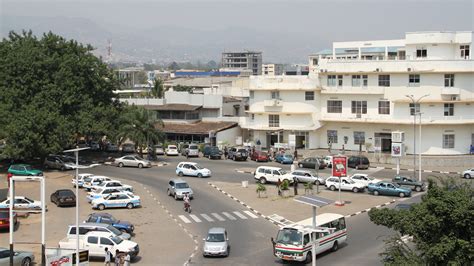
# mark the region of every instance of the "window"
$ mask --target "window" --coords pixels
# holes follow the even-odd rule
[[[314,66],[318,65],[318,59],[317,58],[313,58],[312,61],[312,62]]]
[[[88,243],[95,244],[99,243],[98,242],[98,237],[91,236],[89,237],[88,238]]]
[[[279,127],[279,115],[269,115],[269,127]]]
[[[410,111],[410,115],[415,115],[416,113],[420,113],[420,104],[418,103],[415,105],[412,103],[409,104]]]
[[[365,132],[354,131],[354,144],[357,145],[364,145],[365,143]]]
[[[367,101],[352,101],[351,108],[351,112],[354,114],[367,114]]]
[[[327,86],[332,87],[336,86],[336,75],[328,75],[327,78]]]
[[[461,54],[461,58],[465,59],[469,59],[470,57],[470,46],[468,45],[461,45],[460,48]]]
[[[310,239],[309,234],[305,234],[304,236],[303,245],[307,245],[310,241]]]
[[[454,114],[454,103],[445,103],[444,106],[444,116],[453,116]]]
[[[427,51],[426,47],[419,47],[421,48],[417,48],[416,53],[416,57],[419,58],[426,58],[427,56]]]
[[[327,135],[328,143],[333,143],[333,144],[338,142],[337,130],[327,130]]]
[[[328,100],[327,103],[327,113],[342,113],[342,101],[336,100]]]
[[[312,91],[306,91],[305,94],[305,100],[307,101],[314,100],[314,92]]]
[[[390,102],[388,101],[379,101],[378,104],[378,113],[381,114],[388,114],[386,115],[390,114]]]
[[[255,119],[255,114],[251,114],[251,120],[254,121]]]
[[[361,86],[366,87],[368,86],[368,75],[362,75],[363,85]]]
[[[455,140],[455,135],[453,134],[443,134],[443,148],[447,149],[454,148]]]
[[[454,74],[445,74],[445,79],[444,77],[445,83],[445,87],[454,87]]]
[[[418,74],[410,74],[409,77],[409,86],[413,86],[412,87],[416,86],[420,86],[420,75]]]
[[[352,75],[352,87],[360,87],[361,85],[361,75]]]
[[[272,91],[271,94],[271,99],[280,99],[279,91]]]
[[[379,75],[378,78],[379,79],[378,84],[380,86],[386,87],[390,87],[390,75]]]
[[[103,245],[108,245],[112,246],[114,245],[111,240],[107,239],[108,238],[101,237],[100,240],[100,244]]]
[[[343,85],[343,76],[342,75],[338,75],[337,78],[338,83],[337,84],[338,87],[342,87]]]
[[[250,99],[253,99],[254,97],[255,92],[253,91],[249,91],[249,95]]]

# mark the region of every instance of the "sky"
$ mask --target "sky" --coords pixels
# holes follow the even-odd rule
[[[181,29],[216,32],[231,40],[234,31],[239,34],[246,29],[250,29],[262,38],[279,36],[283,39],[287,38],[282,45],[282,49],[271,48],[274,54],[292,49],[292,46],[305,47],[304,52],[311,50],[315,52],[330,47],[333,41],[348,41],[404,38],[404,32],[436,30],[473,30],[473,0],[446,0],[442,1],[420,0],[334,0],[330,1],[282,0],[275,1],[267,0],[221,0],[217,1],[183,0],[126,0],[107,1],[103,0],[37,0],[33,1],[17,0],[0,0],[0,17],[18,17],[25,16],[34,17],[73,18],[89,19],[105,30],[117,34],[127,34],[164,28],[175,29],[178,35]],[[248,34],[243,41],[258,46],[252,34]],[[3,33],[9,30],[0,24],[0,28]],[[189,52],[193,51],[193,44],[189,42]],[[266,47],[255,47],[264,51]]]

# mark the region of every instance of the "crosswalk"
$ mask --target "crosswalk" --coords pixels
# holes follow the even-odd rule
[[[255,219],[259,218],[257,215],[250,211],[230,211],[228,212],[213,213],[205,214],[207,213],[194,214],[180,215],[178,216],[183,222],[187,224],[191,223],[216,222],[234,221],[243,220]]]

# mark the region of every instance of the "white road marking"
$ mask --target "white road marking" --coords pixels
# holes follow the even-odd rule
[[[206,214],[201,214],[202,218],[203,216],[204,218],[205,219],[209,222],[214,222],[214,221],[211,217]]]
[[[229,219],[232,220],[236,220],[236,218],[230,214],[226,212],[223,212],[221,213]]]
[[[237,216],[242,219],[248,219],[248,218],[239,212],[235,211],[233,213]]]
[[[211,213],[212,215],[220,221],[225,221],[225,219],[223,217],[216,213]]]
[[[190,214],[189,216],[195,221],[199,223],[202,222],[196,215]]]
[[[244,213],[245,213],[252,218],[257,218],[259,217],[252,212],[250,211],[244,211]]]
[[[179,215],[179,217],[183,222],[187,223],[191,223],[191,221],[183,215]]]

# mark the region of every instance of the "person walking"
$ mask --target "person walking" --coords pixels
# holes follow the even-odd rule
[[[226,160],[227,158],[228,152],[227,147],[226,145],[224,148],[224,154]]]
[[[294,194],[294,195],[298,195],[298,181],[295,175],[293,178]]]
[[[129,252],[127,253],[126,254],[124,258],[124,266],[130,266],[131,256],[130,258],[130,254]]]
[[[116,251],[115,258],[114,263],[115,261],[115,266],[120,266],[121,262],[120,264],[121,260],[121,255],[117,249]]]
[[[112,253],[109,251],[107,247],[105,249],[105,260],[104,265],[110,266],[111,264],[112,257]]]
[[[297,161],[298,155],[297,149],[295,147],[294,154],[294,160]]]
[[[280,179],[280,177],[277,182],[278,195],[281,196],[281,183],[282,183]]]

